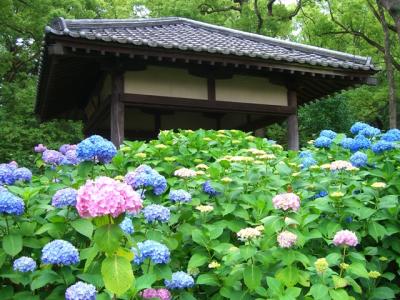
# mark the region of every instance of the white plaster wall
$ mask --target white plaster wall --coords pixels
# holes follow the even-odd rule
[[[287,90],[285,86],[278,85],[270,83],[266,78],[250,76],[236,75],[231,79],[216,80],[216,100],[221,101],[238,102],[256,104],[263,104],[287,106]]]
[[[207,100],[208,95],[207,86],[207,79],[193,76],[188,73],[187,70],[181,69],[163,67],[153,66],[149,66],[145,71],[130,71],[125,73],[124,90],[125,93],[139,94],[161,96]]]

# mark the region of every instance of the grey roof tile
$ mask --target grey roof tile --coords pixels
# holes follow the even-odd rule
[[[92,40],[96,39],[110,42],[125,43],[160,48],[175,49],[200,52],[218,53],[228,55],[244,56],[268,60],[285,61],[316,66],[360,70],[376,70],[369,57],[363,57],[326,49],[295,43],[213,25],[188,19],[171,17],[172,18],[142,19],[80,19],[74,20],[59,18],[53,21],[51,25],[45,28],[48,33]]]

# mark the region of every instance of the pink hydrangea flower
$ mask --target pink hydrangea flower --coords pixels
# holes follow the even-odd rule
[[[170,291],[164,288],[157,289],[149,288],[150,289],[145,289],[141,294],[142,298],[147,299],[151,299],[156,298],[162,300],[170,300],[171,298],[171,296]]]
[[[296,243],[297,239],[297,235],[291,232],[287,231],[282,231],[277,237],[277,239],[278,243],[281,248],[289,248],[293,246]]]
[[[277,195],[272,199],[275,209],[281,209],[285,211],[289,210],[290,209],[293,211],[298,211],[300,207],[300,197],[293,193],[283,193],[285,194],[281,194]]]
[[[115,217],[125,212],[138,213],[142,207],[142,200],[139,194],[132,189],[132,187],[127,184],[108,177],[100,177],[94,180],[89,180],[78,190],[76,207],[80,216],[84,218],[94,217],[106,215],[111,215]]]
[[[354,247],[359,243],[358,240],[358,239],[354,232],[347,230],[341,230],[336,233],[333,240],[333,244],[336,246],[354,246]]]

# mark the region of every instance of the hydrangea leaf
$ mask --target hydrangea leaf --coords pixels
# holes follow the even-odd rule
[[[117,255],[113,255],[105,258],[102,263],[101,268],[101,272],[105,286],[109,291],[117,295],[121,295],[127,291],[134,283],[134,278],[131,264],[128,259]]]

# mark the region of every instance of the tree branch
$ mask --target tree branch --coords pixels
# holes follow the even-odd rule
[[[260,33],[263,25],[263,21],[258,5],[258,0],[254,0],[254,11],[257,17],[257,31],[255,32]]]
[[[296,6],[296,7],[293,12],[292,12],[288,15],[288,19],[291,20],[292,20],[292,18],[296,16],[300,11],[302,7],[302,0],[298,0]]]
[[[274,4],[276,0],[269,0],[267,3],[267,8],[268,16],[273,16],[273,4]]]
[[[367,3],[370,8],[370,9],[374,15],[377,20],[380,21],[380,16],[378,12],[370,1],[371,0],[367,0]],[[390,24],[387,22],[386,22],[389,29],[394,32],[397,33],[397,29],[396,29],[395,25]]]
[[[241,13],[242,10],[242,6],[240,2],[240,6],[233,6],[217,7],[217,8],[205,3],[198,5],[198,7],[200,11],[200,13],[205,14],[209,14],[221,12],[232,11],[237,11]]]

